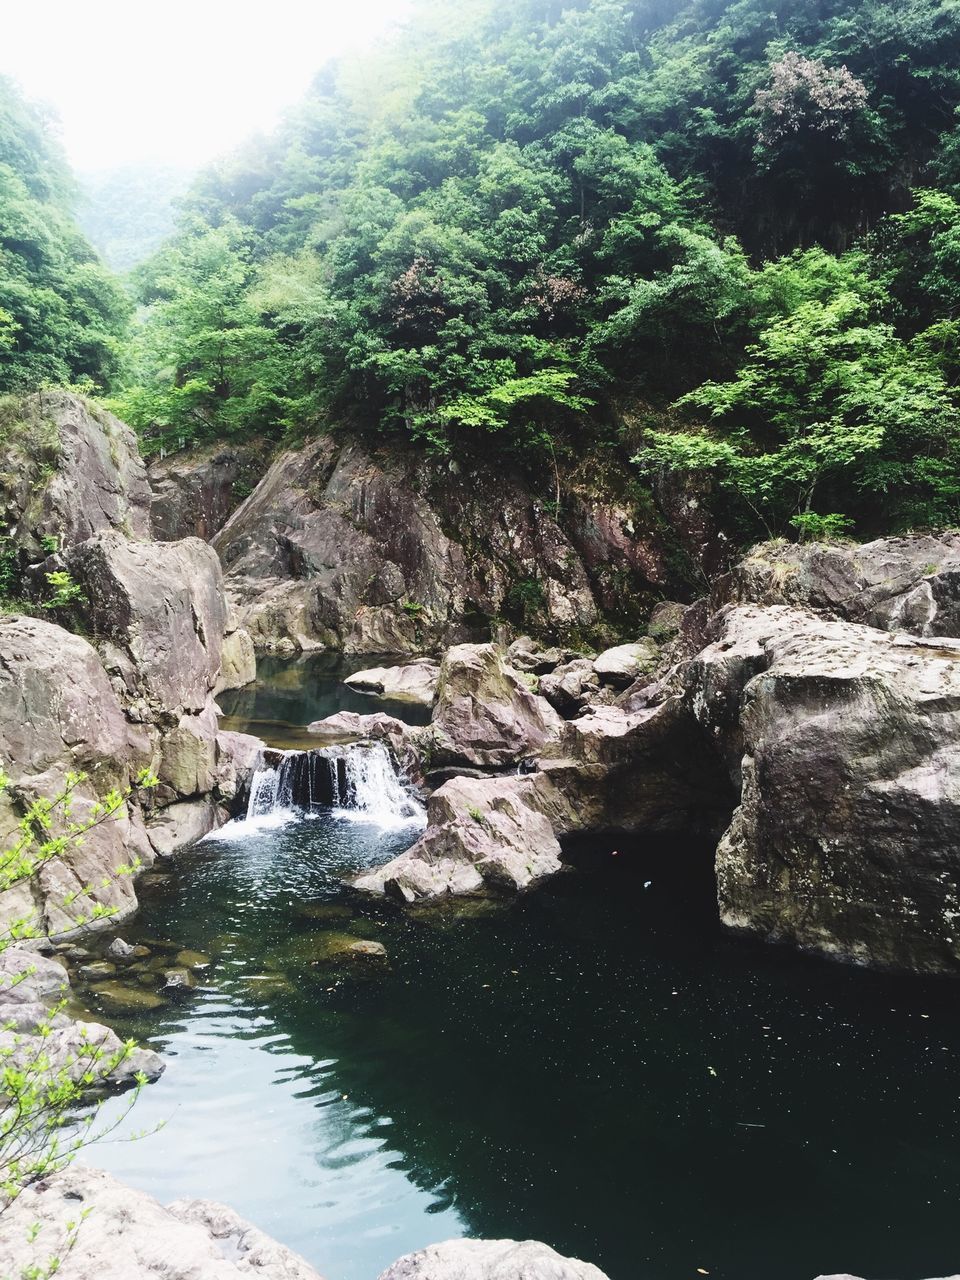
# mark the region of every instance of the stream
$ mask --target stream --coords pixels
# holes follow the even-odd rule
[[[367,757],[340,770],[352,786],[306,813],[291,806],[280,776],[260,779],[251,813],[144,878],[139,916],[120,931],[125,939],[190,964],[198,986],[169,999],[141,986],[151,1007],[108,1008],[94,987],[79,992],[91,1011],[164,1054],[168,1070],[140,1096],[126,1129],[157,1130],[135,1141],[109,1141],[90,1150],[89,1161],[166,1201],[186,1195],[222,1200],[310,1260],[328,1280],[370,1280],[402,1253],[455,1235],[532,1237],[601,1266],[613,1280],[671,1280],[704,1272],[733,1280],[811,1280],[825,1270],[908,1280],[955,1270],[960,1182],[960,1029],[953,984],[883,976],[737,940],[717,925],[709,850],[679,843],[599,842],[571,853],[577,867],[539,890],[502,905],[476,902],[408,911],[350,893],[341,877],[391,857],[415,839],[423,823],[417,807]],[[344,668],[326,660],[263,664],[257,687],[221,698],[229,728],[248,728],[282,747],[303,745],[302,725],[341,707],[382,708],[340,688]],[[373,949],[349,950],[358,940],[383,944],[387,962]],[[111,1098],[105,1119],[124,1105]]]

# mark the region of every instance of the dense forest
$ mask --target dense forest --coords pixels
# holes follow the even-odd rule
[[[127,272],[160,248],[161,244],[173,234],[176,220],[175,207],[189,186],[190,175],[186,170],[162,164],[130,164],[122,167],[80,175],[81,195],[78,211],[78,220],[84,233],[110,267],[119,272]]]
[[[960,522],[960,7],[955,0],[476,0],[454,7],[426,0],[400,39],[373,55],[326,67],[279,130],[207,169],[186,196],[176,234],[130,276],[141,319],[128,333],[128,304],[68,222],[69,182],[43,122],[4,85],[0,118],[0,378],[7,389],[42,380],[93,380],[148,441],[300,436],[328,429],[385,434],[442,456],[507,459],[537,475],[596,451],[612,451],[644,476],[664,469],[705,473],[742,535],[817,536]]]

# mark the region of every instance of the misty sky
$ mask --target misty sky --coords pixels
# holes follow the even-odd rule
[[[12,75],[31,98],[50,103],[61,118],[63,138],[72,166],[83,172],[151,159],[192,168],[276,123],[281,111],[301,96],[314,72],[332,55],[371,44],[408,11],[409,0],[147,0],[39,0],[17,5],[5,0],[0,28],[0,72]]]

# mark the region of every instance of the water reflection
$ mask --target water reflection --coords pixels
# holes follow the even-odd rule
[[[960,1040],[953,985],[895,980],[738,943],[717,929],[708,866],[694,849],[630,850],[597,858],[602,870],[587,879],[572,875],[495,913],[486,908],[409,913],[351,898],[338,885],[341,871],[390,856],[407,836],[326,818],[199,850],[182,860],[182,878],[147,897],[138,934],[207,949],[213,959],[202,989],[181,1005],[126,1024],[170,1056],[168,1075],[137,1104],[138,1125],[170,1115],[165,1131],[138,1144],[96,1150],[94,1159],[165,1199],[190,1193],[223,1199],[311,1259],[329,1280],[372,1280],[404,1250],[461,1233],[538,1238],[603,1266],[614,1280],[663,1280],[704,1270],[739,1280],[808,1280],[825,1270],[906,1277],[949,1273],[956,1267],[956,1213],[960,1176]],[[327,964],[330,938],[381,940],[390,954],[390,970],[346,975]]]

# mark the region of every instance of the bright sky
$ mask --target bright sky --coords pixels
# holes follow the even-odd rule
[[[0,0],[0,72],[12,75],[30,98],[50,104],[61,118],[63,140],[74,169],[88,171],[147,160],[193,168],[275,124],[284,108],[299,100],[313,75],[330,56],[370,45],[406,15],[411,0],[26,0]]]

